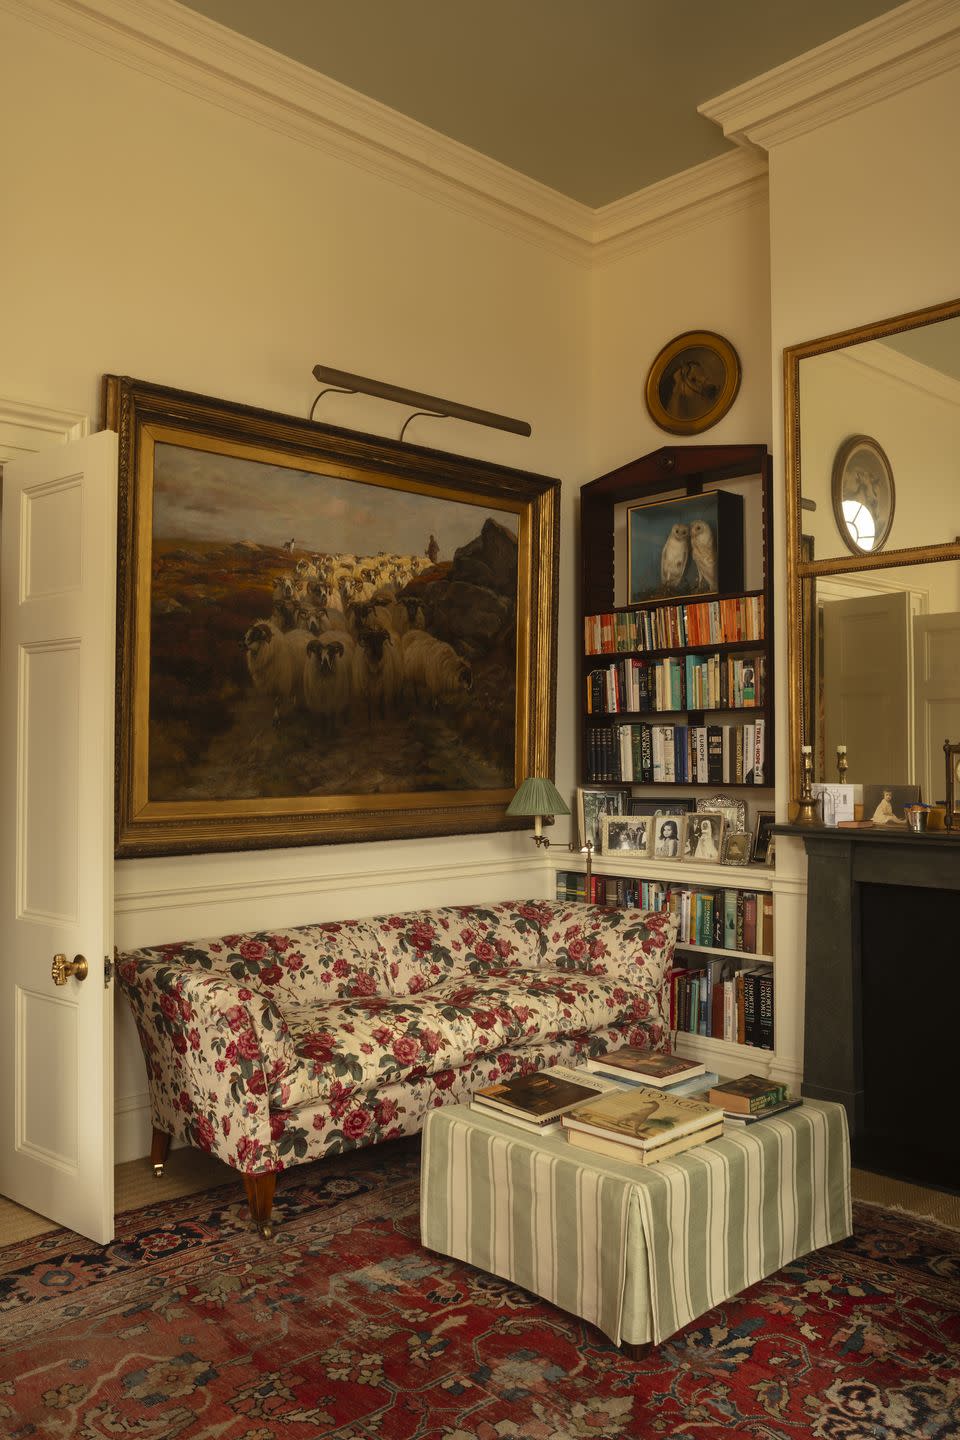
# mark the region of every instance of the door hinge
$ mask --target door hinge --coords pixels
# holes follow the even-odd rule
[[[114,965],[109,956],[104,956],[104,989],[109,988],[113,975]]]

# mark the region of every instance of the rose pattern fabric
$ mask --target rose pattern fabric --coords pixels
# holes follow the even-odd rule
[[[419,1130],[431,1105],[466,1101],[477,1087],[505,1074],[583,1060],[625,1043],[662,1048],[666,1042],[665,979],[675,940],[675,921],[659,913],[528,901],[484,907],[458,907],[335,925],[297,927],[287,932],[238,935],[140,950],[121,957],[117,977],[130,1000],[144,1049],[154,1126],[209,1152],[243,1173],[261,1173]]]

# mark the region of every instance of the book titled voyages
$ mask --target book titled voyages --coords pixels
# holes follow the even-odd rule
[[[674,1055],[669,1055],[631,1046],[624,1046],[603,1056],[587,1061],[585,1067],[589,1072],[616,1077],[618,1072],[623,1071],[644,1084],[658,1088],[668,1088],[682,1081],[705,1075],[706,1065]]]
[[[786,1086],[757,1075],[749,1074],[737,1079],[726,1080],[711,1088],[709,1095],[710,1102],[718,1105],[726,1112],[746,1114],[754,1114],[765,1111],[771,1106],[780,1104],[789,1098]]]
[[[587,1099],[618,1088],[613,1081],[569,1067],[555,1066],[542,1071],[514,1076],[476,1090],[471,1104],[472,1108],[541,1132],[549,1128],[557,1128],[560,1116],[569,1108]]]
[[[568,1141],[574,1145],[595,1154],[625,1161],[634,1164],[648,1165],[674,1157],[708,1141],[723,1136],[723,1124],[711,1125],[653,1147],[641,1148],[610,1138],[572,1129],[566,1131]]]
[[[719,1106],[690,1098],[673,1096],[666,1092],[636,1085],[628,1089],[618,1089],[583,1102],[564,1113],[561,1118],[562,1128],[606,1137],[632,1147],[651,1150],[685,1135],[722,1124],[723,1112]]]

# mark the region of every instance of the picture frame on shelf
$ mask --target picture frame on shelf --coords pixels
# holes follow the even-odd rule
[[[908,822],[905,812],[907,807],[917,804],[920,800],[920,785],[901,785],[863,784],[863,819],[877,827],[907,828]]]
[[[600,817],[603,848],[603,853],[608,856],[619,855],[648,856],[653,829],[654,817],[642,816],[621,816],[605,814]]]
[[[187,854],[476,833],[515,828],[506,811],[522,776],[553,774],[557,609],[555,559],[559,528],[559,481],[114,374],[103,377],[102,424],[119,435],[116,854],[121,857]],[[402,630],[385,627],[366,603],[390,594],[412,623],[442,646],[450,669],[431,702],[424,658],[420,688],[406,684],[395,644]],[[335,643],[318,633],[340,620]]]
[[[844,544],[855,555],[874,554],[883,548],[891,532],[895,509],[895,486],[891,464],[885,452],[876,440],[866,435],[859,434],[848,437],[838,448],[832,465],[831,490],[835,522]]]
[[[710,797],[697,797],[695,810],[711,812],[718,811],[723,814],[727,822],[727,831],[746,832],[746,804],[744,800],[725,794],[717,794]]]
[[[720,863],[727,824],[726,817],[720,810],[698,810],[688,817],[686,831],[685,859],[702,863]]]
[[[577,787],[577,810],[579,845],[582,850],[589,841],[595,854],[603,854],[603,838],[601,821],[605,815],[622,816],[625,812],[625,797],[623,791],[610,788]]]
[[[744,831],[728,831],[724,837],[721,859],[721,863],[726,866],[747,866],[750,862],[752,837]]]
[[[693,811],[696,807],[696,800],[692,797],[673,798],[669,800],[630,796],[628,803],[628,813],[635,815],[684,815]]]
[[[743,497],[733,492],[714,490],[699,494],[645,502],[627,507],[628,597],[630,605],[658,599],[701,598],[742,590],[744,573],[743,539],[744,535]]]
[[[653,815],[652,854],[655,858],[666,859],[683,859],[686,834],[686,826],[688,817],[686,813],[677,815],[659,814]]]
[[[645,385],[645,397],[648,410],[655,423],[670,434],[679,435],[697,434],[715,425],[731,408],[739,391],[741,376],[739,356],[731,343],[718,333],[704,330],[682,332],[664,345],[652,362]]]
[[[762,810],[755,815],[751,855],[751,863],[762,865],[771,865],[773,860],[773,828],[775,821],[775,812]]]

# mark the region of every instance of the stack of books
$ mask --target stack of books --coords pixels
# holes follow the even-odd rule
[[[586,1061],[584,1068],[591,1074],[600,1076],[626,1086],[645,1085],[674,1095],[704,1092],[720,1078],[715,1072],[708,1072],[704,1064],[677,1056],[631,1046],[624,1046],[603,1056]]]
[[[723,1134],[723,1110],[712,1104],[644,1086],[636,1086],[628,1089],[619,1088],[607,1094],[582,1102],[562,1115],[561,1125],[570,1143],[597,1154],[641,1165],[648,1165],[674,1157],[685,1151]]]
[[[754,1074],[749,1074],[737,1079],[724,1080],[712,1086],[707,1093],[708,1102],[722,1107],[724,1122],[733,1125],[747,1125],[794,1108],[802,1103],[801,1099],[791,1097],[785,1085]]]
[[[570,1108],[587,1099],[619,1088],[613,1081],[598,1075],[587,1074],[582,1070],[558,1065],[546,1070],[512,1076],[477,1090],[471,1102],[471,1108],[537,1133],[545,1133],[560,1129],[560,1117]]]

